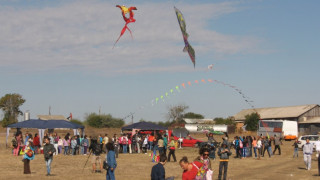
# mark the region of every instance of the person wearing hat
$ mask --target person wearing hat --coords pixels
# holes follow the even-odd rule
[[[222,174],[222,169],[224,169],[223,179],[226,180],[227,174],[228,165],[229,157],[232,153],[231,153],[229,148],[228,148],[226,143],[223,143],[219,149],[218,150],[218,156],[220,157],[219,172],[218,179],[221,180]]]

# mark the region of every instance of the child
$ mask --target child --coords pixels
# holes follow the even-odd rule
[[[222,147],[220,147],[218,151],[218,155],[220,156],[220,160],[219,171],[218,179],[221,180],[222,173],[222,169],[224,169],[224,173],[223,178],[225,180],[227,176],[227,170],[228,166],[229,156],[232,154],[227,146],[228,145],[224,143],[223,142]]]
[[[160,162],[152,167],[151,176],[151,180],[156,180],[165,179],[165,171],[164,166],[167,160],[167,158],[165,154],[161,154],[160,157]]]

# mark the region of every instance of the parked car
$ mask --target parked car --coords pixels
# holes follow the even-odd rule
[[[315,148],[315,144],[314,144],[320,137],[319,135],[303,135],[305,136],[300,136],[298,139],[298,148],[300,149],[304,148],[303,147],[306,143],[306,139],[309,138],[311,144],[312,143],[314,146],[314,150]]]

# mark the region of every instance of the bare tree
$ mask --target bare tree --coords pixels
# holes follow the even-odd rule
[[[168,109],[168,114],[166,116],[169,121],[175,121],[178,122],[176,123],[181,122],[183,115],[186,109],[190,108],[189,107],[183,104],[178,104],[180,105],[172,105],[167,107]]]

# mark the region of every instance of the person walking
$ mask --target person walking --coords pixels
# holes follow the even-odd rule
[[[23,160],[24,164],[24,174],[31,174],[30,165],[30,160],[33,160],[34,158],[34,150],[32,146],[32,143],[31,142],[27,142],[26,145],[25,149],[24,150],[25,154],[24,154],[22,162]]]
[[[44,157],[47,169],[47,176],[50,176],[51,170],[51,165],[53,158],[53,153],[55,153],[55,149],[53,144],[50,144],[50,141],[48,137],[46,137],[45,140],[45,144],[43,149]]]
[[[172,154],[174,161],[174,162],[178,162],[176,161],[175,150],[175,143],[174,139],[172,139],[169,144],[169,151],[168,158],[168,162],[170,162],[170,158]]]
[[[218,179],[221,180],[222,174],[222,169],[224,169],[223,178],[225,180],[226,180],[227,176],[227,172],[228,166],[229,157],[232,153],[231,154],[229,147],[228,149],[227,144],[223,143],[222,145],[223,146],[219,148],[218,152],[218,156],[220,156],[219,172]]]
[[[307,170],[310,170],[311,168],[311,159],[313,151],[313,144],[311,144],[309,139],[307,137],[306,142],[307,143],[303,146],[303,150],[304,160],[306,167]]]
[[[39,137],[37,133],[35,133],[35,137],[33,139],[34,153],[37,154],[38,154],[38,150],[40,147],[40,141]]]
[[[297,138],[292,146],[294,146],[294,150],[293,159],[296,155],[298,159],[298,140]]]
[[[280,156],[281,155],[281,151],[280,144],[282,145],[281,138],[276,136],[276,133],[274,136],[274,142],[275,148],[273,152],[274,155],[276,151],[278,148],[278,152]]]
[[[115,175],[114,173],[117,166],[116,158],[115,156],[114,145],[110,142],[109,141],[106,145],[107,153],[106,157],[106,161],[109,167],[106,174],[106,180],[115,180]]]
[[[269,151],[269,144],[270,146],[269,142],[268,137],[264,137],[266,138],[263,140],[264,151],[263,149],[263,156],[262,156],[263,158],[266,150],[269,156],[270,159],[271,155]]]

